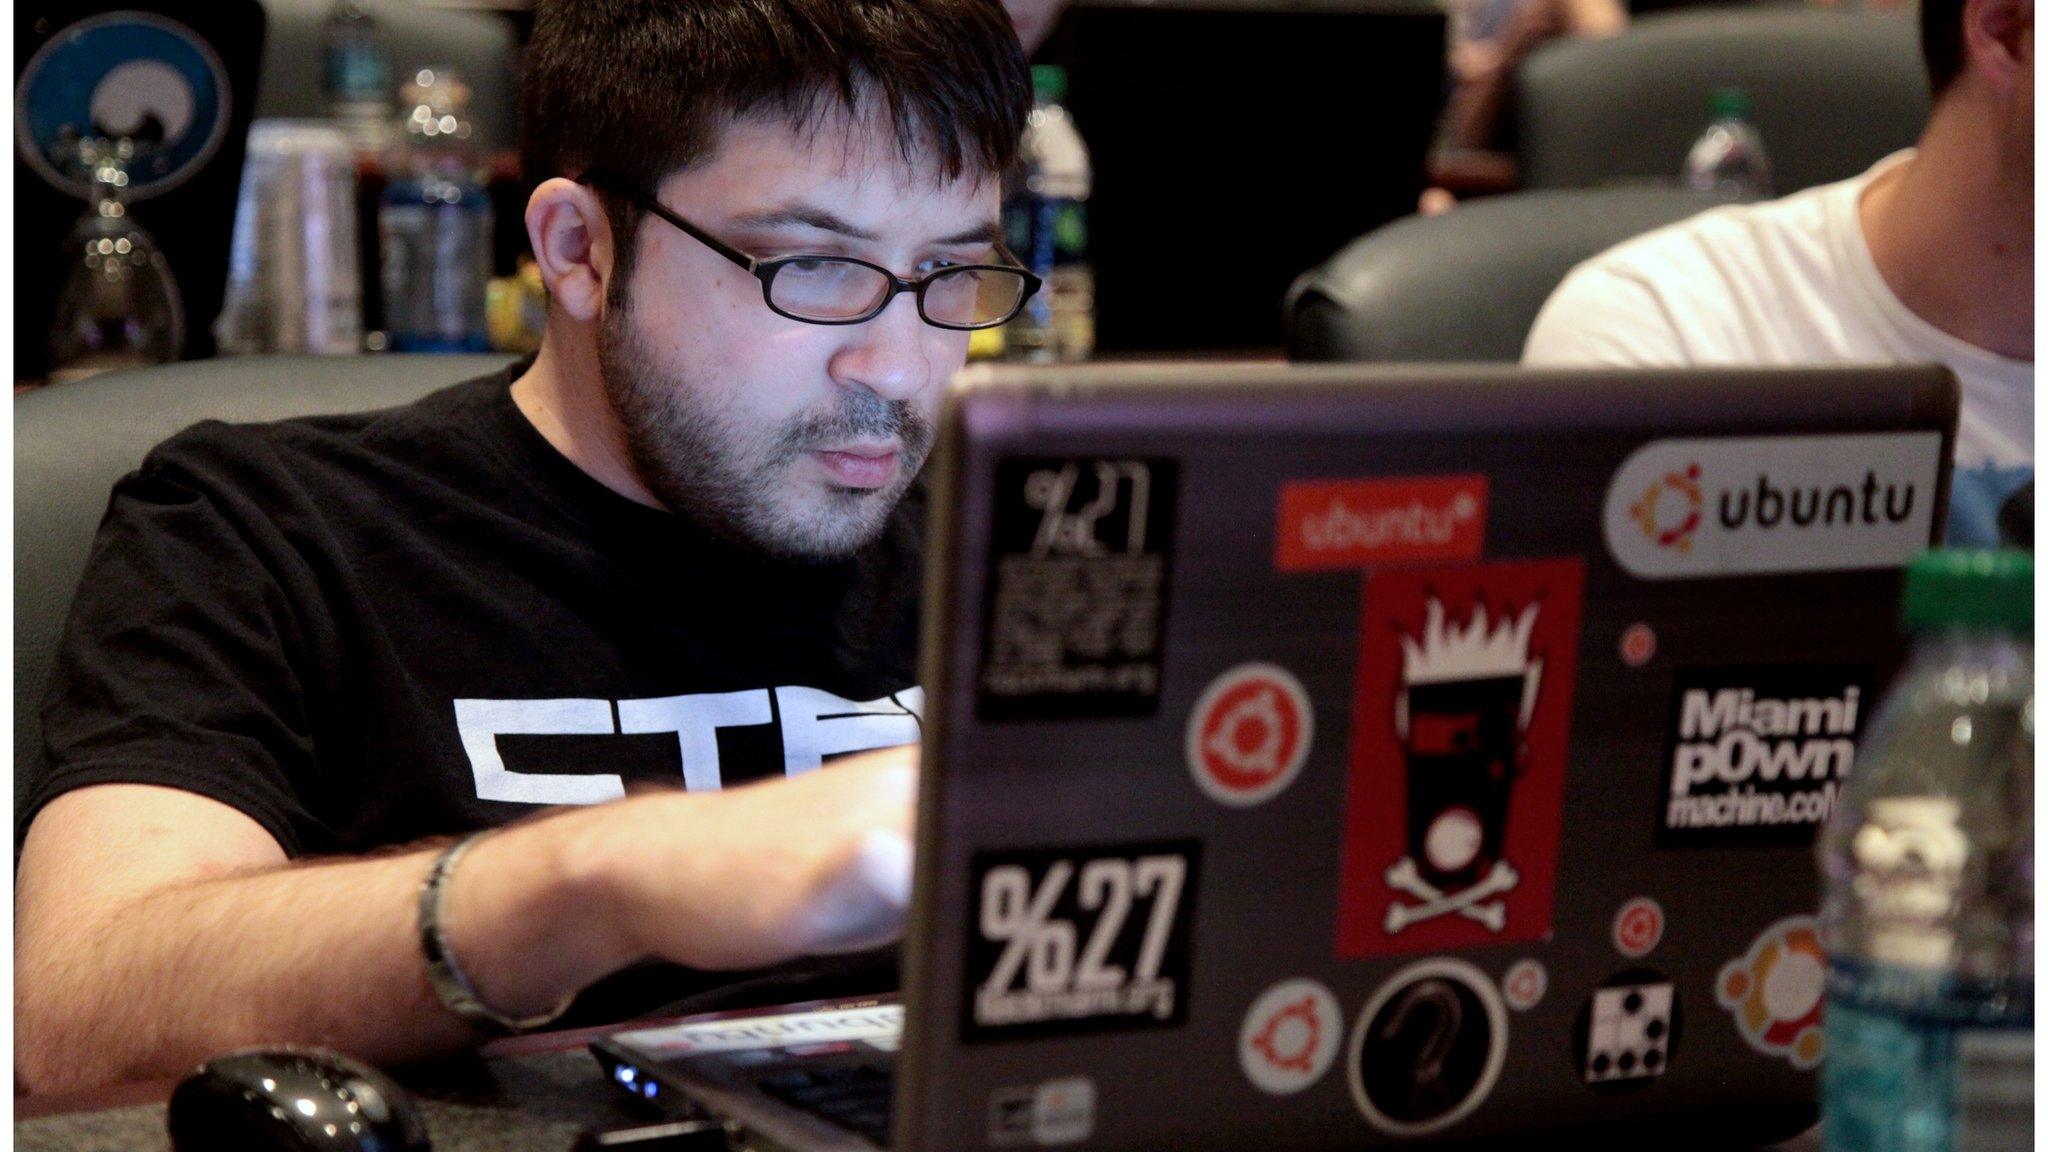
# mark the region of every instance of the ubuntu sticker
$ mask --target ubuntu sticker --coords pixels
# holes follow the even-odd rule
[[[1186,735],[1186,755],[1195,782],[1207,795],[1221,803],[1239,808],[1270,800],[1291,783],[1305,763],[1313,738],[1313,711],[1306,691],[1295,676],[1275,664],[1255,662],[1237,666],[1223,673],[1202,693],[1191,712]]]
[[[1319,1080],[1332,1066],[1341,1044],[1343,1026],[1338,1002],[1326,986],[1308,979],[1292,979],[1276,984],[1261,995],[1246,1014],[1239,1033],[1238,1056],[1243,1071],[1254,1086],[1269,1094],[1284,1095],[1301,1091]]]
[[[1655,949],[1664,934],[1665,924],[1664,912],[1658,902],[1648,896],[1638,896],[1626,902],[1617,912],[1612,925],[1612,939],[1617,952],[1627,958],[1635,959],[1643,957]]]
[[[1826,970],[1825,957],[1812,916],[1793,916],[1774,923],[1757,938],[1746,955],[1723,965],[1716,981],[1716,1001],[1730,1012],[1746,1043],[1762,1054],[1786,1058],[1794,1067],[1806,1071],[1818,1065],[1824,1052],[1821,1022]]]
[[[1653,481],[1629,511],[1647,537],[1660,547],[1674,550],[1682,554],[1690,552],[1693,537],[1702,522],[1701,466],[1695,461],[1682,471],[1671,471]]]
[[[1542,963],[1532,958],[1523,958],[1508,968],[1501,981],[1501,988],[1504,1001],[1509,1008],[1518,1011],[1528,1011],[1540,1003],[1548,988],[1547,971]]]

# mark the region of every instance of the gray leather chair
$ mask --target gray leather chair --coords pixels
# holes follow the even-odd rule
[[[1517,74],[1514,101],[1516,140],[1524,188],[1585,187],[1631,180],[1676,181],[1690,146],[1710,121],[1710,91],[1721,86],[1747,90],[1780,195],[1855,175],[1890,152],[1913,144],[1927,120],[1930,102],[1912,11],[1890,16],[1797,8],[1739,7],[1684,11],[1647,17],[1616,38],[1552,42],[1528,57]]]
[[[137,467],[151,447],[181,429],[206,419],[257,423],[300,415],[361,411],[406,403],[438,388],[494,370],[509,362],[502,356],[389,356],[343,358],[257,357],[204,360],[98,377],[33,392],[15,401],[14,703],[16,804],[43,760],[40,706],[66,616],[114,482]]]
[[[1369,233],[1296,281],[1286,298],[1289,358],[1304,361],[1516,361],[1541,304],[1574,265],[1623,240],[1686,217],[1719,203],[1708,195],[1658,188],[1618,188],[1518,193],[1472,201],[1437,217],[1410,216]]]

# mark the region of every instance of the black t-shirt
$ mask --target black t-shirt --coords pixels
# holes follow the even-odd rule
[[[56,794],[104,781],[161,784],[203,794],[249,814],[292,856],[347,853],[500,824],[552,804],[600,802],[641,784],[710,788],[812,767],[837,754],[916,741],[922,702],[914,681],[922,492],[914,486],[877,542],[845,562],[794,564],[724,543],[680,516],[644,507],[608,489],[558,453],[515,407],[510,369],[384,412],[246,426],[203,423],[165,442],[116,487],[75,602],[44,707],[47,765],[18,816],[21,828]]]

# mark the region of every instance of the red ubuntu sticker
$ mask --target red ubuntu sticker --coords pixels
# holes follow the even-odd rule
[[[1276,984],[1261,995],[1248,1010],[1240,1029],[1238,1051],[1240,1065],[1248,1080],[1261,1091],[1276,1095],[1290,1094],[1309,1087],[1328,1071],[1338,1052],[1343,1025],[1337,1000],[1326,987],[1312,980],[1296,978]]]
[[[1484,474],[1292,482],[1282,486],[1274,567],[1283,572],[1365,568],[1390,563],[1440,562],[1478,559],[1483,549],[1489,480]]]
[[[1301,682],[1285,669],[1270,663],[1247,663],[1224,672],[1201,694],[1191,713],[1186,732],[1186,754],[1194,782],[1210,797],[1228,806],[1247,806],[1264,802],[1288,787],[1305,762],[1313,740],[1313,709]]]
[[[1547,990],[1547,970],[1538,960],[1526,958],[1517,962],[1509,968],[1502,978],[1503,999],[1508,1006],[1517,1011],[1527,1011],[1540,1002]]]
[[[1646,896],[1640,896],[1627,901],[1617,913],[1613,922],[1613,942],[1616,949],[1622,956],[1633,959],[1640,958],[1653,951],[1661,940],[1665,924],[1664,914],[1658,902]]]

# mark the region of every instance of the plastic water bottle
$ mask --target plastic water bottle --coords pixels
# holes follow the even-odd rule
[[[1832,1152],[1969,1152],[2032,1148],[2033,749],[2032,562],[2025,553],[1944,551],[1926,554],[1908,571],[1904,616],[1917,635],[1914,657],[1890,691],[1819,845],[1824,887],[1823,936],[1830,958],[1822,1087],[1825,1146]]]
[[[1712,193],[1730,201],[1766,199],[1773,195],[1770,166],[1760,134],[1748,119],[1750,106],[1747,93],[1737,88],[1715,89],[1711,98],[1713,121],[1692,146],[1684,163],[1683,182],[1691,189]]]
[[[402,116],[379,215],[385,319],[389,348],[400,352],[479,352],[488,350],[487,296],[492,256],[493,215],[485,180],[486,173],[469,143],[474,127],[467,114],[468,88],[447,67],[421,69],[405,87]]]
[[[382,146],[392,114],[392,92],[389,54],[378,22],[359,0],[335,0],[324,26],[324,85],[329,113],[359,150],[375,151]]]
[[[1089,265],[1086,208],[1092,181],[1088,150],[1063,105],[1066,78],[1062,68],[1042,65],[1031,68],[1036,98],[1020,148],[1019,162],[1007,182],[1004,211],[1005,235],[1011,250],[1046,283],[1005,330],[1006,359],[1036,362],[1087,360],[1094,345],[1094,296],[1092,272]]]

